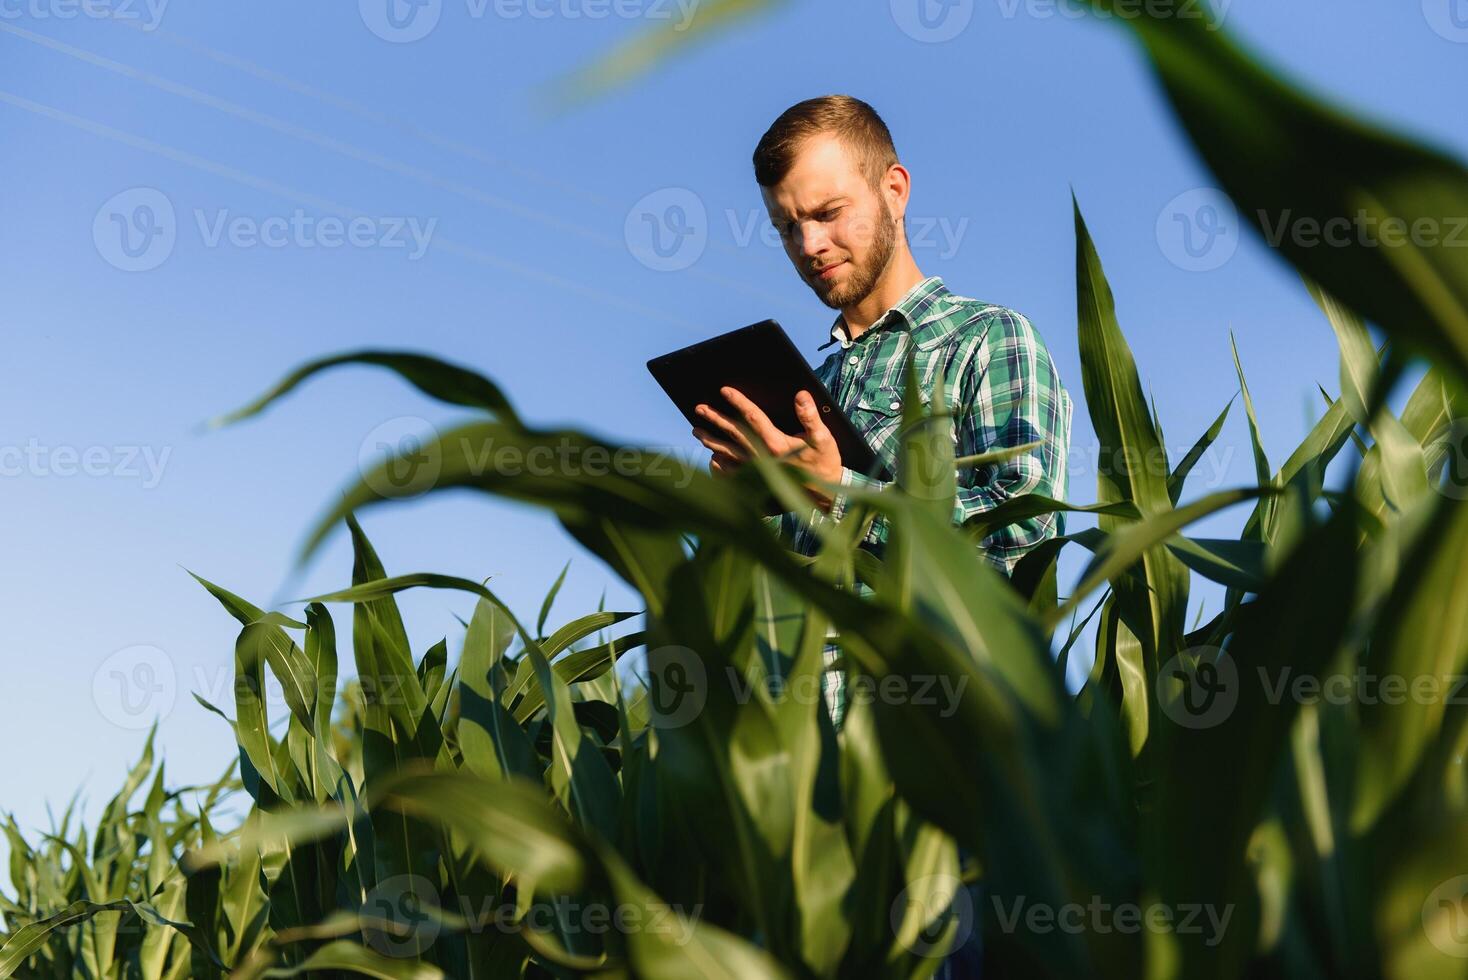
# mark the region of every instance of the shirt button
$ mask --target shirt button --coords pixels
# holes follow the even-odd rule
[[[901,406],[900,405],[900,401],[895,400],[891,402],[890,407],[893,410],[899,410]]]
[[[859,357],[856,355],[851,355],[848,359],[848,364],[855,365],[859,363]]]

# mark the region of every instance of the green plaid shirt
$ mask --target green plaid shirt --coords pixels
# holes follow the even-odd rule
[[[1029,321],[1016,311],[950,293],[940,277],[931,276],[919,283],[853,342],[848,337],[843,316],[837,316],[830,333],[839,346],[815,372],[885,466],[894,473],[904,393],[902,371],[911,348],[925,406],[930,402],[936,379],[945,378],[945,402],[954,414],[955,458],[1040,441],[1040,447],[996,465],[960,469],[953,519],[957,525],[1011,497],[1031,493],[1064,499],[1072,404],[1044,343]],[[979,542],[980,553],[1006,575],[1035,544],[1064,532],[1063,514],[1051,513],[1020,521],[992,533]],[[813,506],[809,515],[787,513],[766,519],[797,554],[814,555],[820,542],[808,525],[842,520],[848,501],[838,493],[828,515]],[[844,715],[845,693],[837,643],[827,642],[825,696],[838,727]],[[861,545],[881,557],[889,533],[886,519],[878,514]],[[881,480],[843,467],[842,485],[879,489]],[[859,582],[858,593],[870,591]]]

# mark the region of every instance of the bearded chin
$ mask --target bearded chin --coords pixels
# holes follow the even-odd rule
[[[859,302],[871,292],[894,254],[896,234],[894,224],[884,202],[885,222],[874,239],[872,248],[865,262],[859,265],[853,259],[846,281],[824,292],[816,290],[823,304],[835,310]]]

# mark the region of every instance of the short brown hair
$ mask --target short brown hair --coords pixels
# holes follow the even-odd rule
[[[785,110],[769,128],[760,140],[753,154],[756,181],[762,187],[774,186],[787,175],[799,150],[810,137],[825,133],[834,134],[855,157],[870,186],[877,191],[883,177],[891,166],[899,162],[888,127],[872,107],[864,101],[845,95],[828,95],[802,101]]]

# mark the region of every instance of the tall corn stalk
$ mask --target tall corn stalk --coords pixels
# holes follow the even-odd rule
[[[1078,332],[1085,396],[1104,459],[1127,461],[1101,474],[1093,506],[1024,497],[951,528],[952,468],[923,464],[951,449],[951,418],[910,397],[897,487],[855,497],[859,515],[831,529],[813,563],[789,555],[765,528],[757,501],[802,499],[788,466],[766,459],[723,481],[657,454],[528,425],[489,379],[421,355],[364,351],[306,365],[229,421],[256,414],[322,369],[365,362],[397,372],[428,395],[483,415],[424,448],[440,466],[432,493],[461,487],[541,505],[640,594],[644,610],[588,613],[546,633],[553,589],[532,629],[481,583],[426,573],[389,576],[354,515],[384,502],[382,473],[368,474],[320,519],[302,559],[343,522],[355,545],[350,586],[306,601],[303,618],[266,610],[200,579],[239,624],[234,705],[213,707],[235,731],[249,817],[225,834],[208,821],[227,779],[195,814],[170,801],[159,772],[142,813],[125,812],[149,767],[133,772],[94,838],[62,827],[34,847],[11,822],[13,902],[6,901],[0,976],[446,976],[926,976],[973,929],[1004,974],[1108,977],[1464,975],[1468,719],[1454,685],[1468,658],[1468,536],[1459,421],[1468,366],[1468,262],[1444,248],[1283,250],[1302,271],[1341,350],[1340,395],[1281,467],[1270,465],[1236,356],[1256,464],[1255,484],[1186,500],[1187,473],[1218,435],[1223,415],[1176,464],[1164,456],[1095,246],[1076,208]],[[1241,210],[1329,216],[1363,207],[1410,222],[1468,214],[1468,180],[1459,164],[1326,110],[1273,79],[1221,36],[1188,19],[1154,15],[1135,26],[1189,132]],[[977,556],[975,544],[1002,523],[1060,508],[1097,513],[1099,526],[1037,547],[1008,582]],[[477,597],[454,659],[444,639],[415,655],[392,597],[406,588],[451,588]],[[816,692],[827,625],[842,634],[855,701],[838,736]],[[1094,669],[1074,696],[1052,652],[1075,643],[1065,623],[1088,602],[1099,615]],[[625,464],[513,471],[484,464],[490,448]],[[1190,630],[1183,619],[1193,574],[1229,589],[1220,613]],[[1189,537],[1194,522],[1235,504],[1253,508],[1237,541]],[[885,561],[856,549],[861,511],[882,513],[892,527]],[[353,682],[342,689],[332,603],[350,604]],[[1431,696],[1403,702],[1364,695],[1362,676],[1432,687]],[[1399,416],[1386,403],[1411,355],[1430,368]],[[1073,544],[1093,555],[1062,600],[1055,586],[1057,556]],[[1162,911],[1133,928],[1093,918],[1099,908]],[[271,728],[266,673],[284,689],[284,725]],[[637,650],[647,681],[629,684],[614,665]],[[1391,343],[1375,351],[1358,310],[1385,330]],[[1326,469],[1338,458],[1349,479],[1326,490]],[[858,575],[875,590],[867,601],[845,587]],[[640,611],[645,629],[609,635]]]

